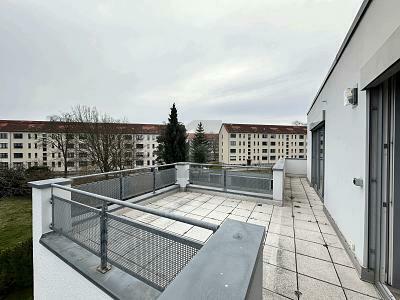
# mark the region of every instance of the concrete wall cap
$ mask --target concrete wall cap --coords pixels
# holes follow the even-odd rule
[[[28,186],[33,188],[40,189],[48,188],[53,184],[55,184],[66,185],[71,183],[71,179],[67,178],[52,178],[54,179],[49,179],[36,181],[28,182]]]

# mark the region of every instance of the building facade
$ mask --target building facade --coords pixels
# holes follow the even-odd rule
[[[35,166],[46,166],[55,171],[64,171],[64,159],[61,151],[56,147],[50,143],[46,143],[46,139],[50,139],[51,135],[54,134],[54,125],[47,121],[26,121],[0,120],[0,168],[27,168]],[[157,137],[161,131],[164,125],[150,124],[118,124],[118,129],[123,136],[124,168],[132,168],[138,166],[151,166],[156,164]],[[74,132],[70,144],[67,144],[67,163],[68,171],[89,171],[95,169],[94,164],[90,161],[88,151],[85,142],[81,140],[80,132]]]
[[[308,150],[307,173],[308,179],[318,192],[323,201],[326,209],[344,240],[362,279],[376,282],[382,293],[386,295],[390,289],[400,289],[400,192],[400,165],[395,155],[400,151],[399,119],[400,115],[400,22],[399,14],[400,2],[396,0],[373,1],[365,0],[362,5],[332,65],[307,114],[308,124]]]
[[[226,164],[255,165],[261,165],[272,164],[281,158],[298,158],[303,159],[307,158],[307,128],[304,126],[265,125],[235,124],[229,124],[223,123],[219,133],[219,162]]]

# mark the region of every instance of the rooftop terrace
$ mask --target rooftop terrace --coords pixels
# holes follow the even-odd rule
[[[209,166],[205,167],[182,165],[143,173],[135,171],[122,176],[120,172],[111,173],[93,181],[91,177],[83,176],[70,187],[64,187],[54,182],[48,183],[52,194],[51,215],[51,230],[46,230],[41,234],[40,243],[114,298],[125,299],[185,299],[189,296],[194,299],[213,299],[217,297],[239,299],[382,299],[374,285],[360,280],[357,271],[325,213],[323,204],[305,178],[298,174],[304,161],[293,160],[291,166],[282,161],[266,173],[255,170]],[[95,297],[93,291],[87,295]],[[279,198],[281,189],[283,198]]]

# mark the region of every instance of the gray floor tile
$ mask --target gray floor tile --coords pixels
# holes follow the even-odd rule
[[[324,244],[324,241],[322,236],[320,232],[307,230],[299,228],[297,228],[295,229],[296,239],[300,239],[308,241],[315,242],[320,244]]]
[[[348,300],[370,300],[377,299],[363,294],[346,289],[345,288],[345,293],[347,297]]]
[[[340,285],[340,283],[334,267],[333,263],[313,258],[305,256],[298,254],[297,256],[297,260],[298,272],[302,274],[334,284]]]
[[[296,267],[295,254],[294,252],[284,250],[280,248],[272,247],[274,246],[265,245],[264,247],[263,258],[264,262],[293,271],[296,271]]]
[[[273,246],[294,252],[294,240],[293,238],[268,232],[267,234],[266,241],[265,243],[268,245]]]
[[[282,296],[268,290],[263,288],[263,292],[262,294],[263,298],[261,299],[266,300],[285,300],[289,299],[289,298]]]
[[[295,292],[297,289],[296,273],[285,269],[281,268],[265,263],[264,262],[263,287],[278,294],[283,295],[291,299],[297,299]]]
[[[318,223],[313,222],[309,222],[301,220],[296,220],[295,218],[294,223],[294,228],[304,229],[307,230],[320,232],[319,228],[317,224]]]
[[[325,241],[328,246],[332,246],[334,247],[343,249],[343,247],[342,243],[341,243],[339,238],[335,235],[325,234],[323,232],[322,236],[323,235]]]
[[[330,257],[328,251],[323,245],[298,239],[296,239],[296,249],[297,253],[298,253],[312,257],[325,260],[330,261]]]
[[[294,233],[293,228],[292,226],[288,226],[275,223],[271,223],[269,227],[268,231],[276,234],[285,235],[285,236],[294,237]]]
[[[347,266],[352,268],[354,267],[352,262],[344,249],[342,249],[331,247],[328,246],[333,262]]]
[[[379,297],[379,294],[374,286],[374,285],[371,284],[363,281],[359,278],[358,274],[355,269],[339,265],[335,265],[340,279],[343,287],[362,293],[368,295],[375,297]]]
[[[342,288],[328,283],[324,282],[299,274],[298,278],[299,282],[299,290],[301,293],[300,299],[314,300],[327,300],[331,299],[333,300],[346,299],[345,295]]]

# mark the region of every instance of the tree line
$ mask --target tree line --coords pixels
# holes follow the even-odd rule
[[[62,159],[65,176],[68,172],[68,162],[83,158],[96,168],[102,172],[134,167],[135,155],[134,141],[129,141],[129,136],[123,126],[127,121],[123,119],[116,119],[106,114],[102,114],[95,107],[83,106],[75,106],[70,111],[49,117],[49,134],[41,138],[40,143],[42,147],[51,147],[58,150]],[[200,163],[207,162],[210,145],[206,138],[202,124],[199,124],[192,143],[189,146],[185,125],[179,122],[177,109],[174,103],[170,110],[168,120],[157,139],[158,145],[155,153],[159,164],[165,164],[188,161],[190,155],[192,161]]]

